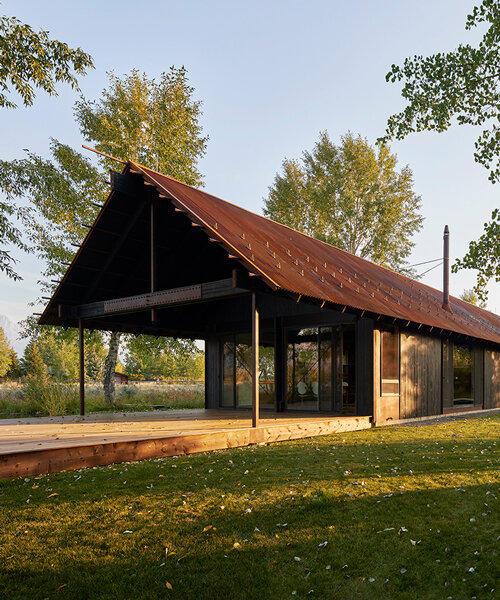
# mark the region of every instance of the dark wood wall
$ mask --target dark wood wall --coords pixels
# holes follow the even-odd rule
[[[404,330],[401,334],[401,343],[400,419],[440,414],[441,410],[441,339],[410,332]]]
[[[374,391],[373,387],[374,365],[373,351],[374,323],[373,319],[365,318],[360,318],[356,324],[356,415],[373,415],[374,403]]]
[[[216,337],[211,337],[205,340],[205,408],[219,408],[220,384],[220,367],[219,342]]]
[[[486,349],[484,353],[484,408],[500,408],[500,351],[495,351]]]

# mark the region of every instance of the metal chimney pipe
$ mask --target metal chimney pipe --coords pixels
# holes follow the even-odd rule
[[[449,302],[449,229],[447,224],[444,229],[443,242],[443,299],[442,308],[448,311],[452,312]]]

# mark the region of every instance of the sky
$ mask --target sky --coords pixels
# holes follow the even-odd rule
[[[96,68],[79,81],[84,97],[97,100],[108,81],[106,73],[112,70],[119,77],[136,68],[155,78],[172,66],[185,66],[197,99],[203,102],[202,132],[209,137],[207,152],[200,165],[208,192],[253,211],[262,212],[263,200],[284,158],[300,158],[303,151],[311,149],[324,129],[335,143],[348,131],[364,136],[373,144],[384,132],[387,118],[404,106],[398,85],[386,83],[385,76],[392,64],[401,64],[406,57],[453,49],[459,42],[476,42],[480,33],[464,31],[465,17],[475,3],[463,0],[376,0],[338,0],[197,1],[143,0],[139,3],[123,0],[72,2],[56,0],[1,0],[0,14],[12,15],[35,28],[47,29],[52,37],[91,53]],[[410,264],[442,257],[442,232],[447,223],[451,230],[451,261],[466,254],[469,241],[478,238],[493,209],[499,206],[499,187],[488,182],[488,171],[473,160],[474,142],[481,130],[456,125],[444,133],[418,133],[390,146],[398,158],[398,168],[408,164],[414,174],[414,191],[422,197],[423,228],[416,236]],[[74,121],[73,106],[80,94],[60,85],[58,98],[39,93],[32,108],[0,111],[0,160],[22,158],[26,148],[48,158],[51,136],[78,149],[84,141]],[[15,283],[0,273],[0,313],[16,323],[35,310],[27,304],[40,295],[37,282],[44,267],[34,256],[13,252],[19,260],[17,268],[24,281]],[[456,296],[475,285],[473,270],[451,275],[450,292]],[[500,285],[490,284],[489,310],[500,312]],[[422,281],[441,290],[442,273],[440,267],[427,274]]]

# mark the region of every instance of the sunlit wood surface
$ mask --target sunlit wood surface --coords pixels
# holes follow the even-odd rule
[[[257,429],[251,428],[251,411],[192,410],[178,410],[161,412],[117,414],[25,419],[8,419],[0,421],[0,478],[107,464],[132,460],[226,448],[293,439],[370,427],[369,417],[342,416],[308,413],[274,413],[261,411],[260,425]]]

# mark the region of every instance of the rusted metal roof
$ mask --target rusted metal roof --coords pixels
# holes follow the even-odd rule
[[[442,308],[442,292],[424,284],[299,232],[130,161],[126,169],[142,175],[147,182],[155,186],[160,195],[168,198],[194,222],[199,225],[251,271],[274,289],[280,289],[306,297],[357,309],[373,314],[454,332],[500,344],[500,316],[450,296],[451,313]]]

